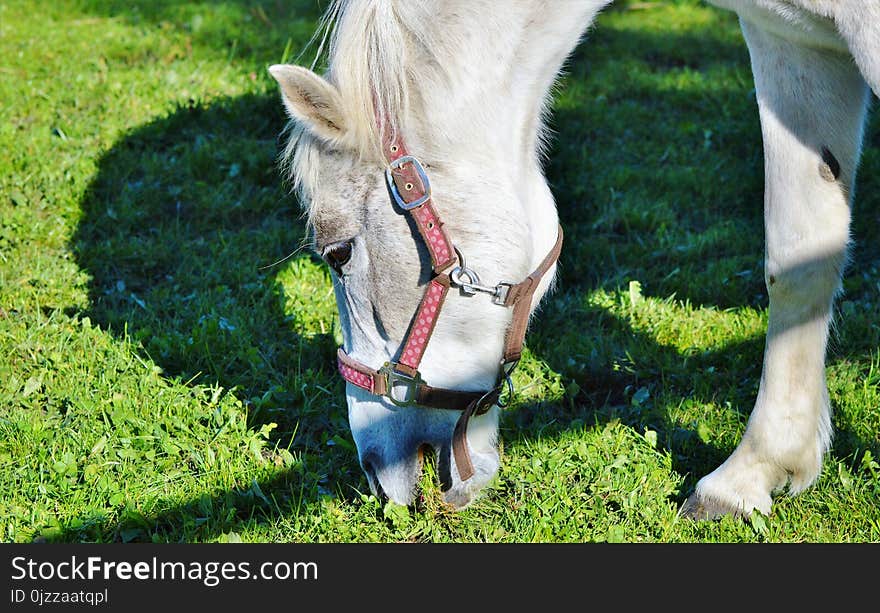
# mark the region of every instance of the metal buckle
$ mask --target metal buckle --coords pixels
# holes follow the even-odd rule
[[[413,377],[396,371],[391,363],[387,362],[378,370],[379,374],[384,375],[386,383],[386,391],[384,395],[387,398],[394,404],[399,407],[407,407],[416,405],[415,398],[418,386],[425,383],[417,371]],[[404,392],[403,399],[395,396],[395,390],[402,388]]]
[[[506,301],[513,284],[510,283],[502,282],[495,287],[495,291],[492,297],[493,303],[500,306],[506,306]]]
[[[406,211],[416,208],[428,201],[431,197],[431,186],[425,170],[420,161],[413,156],[406,155],[399,158],[391,162],[385,171],[386,180],[390,192],[396,204],[402,209]],[[392,171],[408,163],[411,163],[415,169],[423,185],[425,192],[423,196],[412,202],[407,203],[399,192],[393,178]]]
[[[476,415],[482,415],[488,412],[493,405],[498,405],[500,409],[505,407],[500,402],[500,390],[499,386],[497,386],[487,392],[477,401],[474,413]]]

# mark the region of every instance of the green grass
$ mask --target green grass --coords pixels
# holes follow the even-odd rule
[[[410,508],[384,505],[369,494],[347,426],[342,386],[333,369],[338,327],[328,273],[314,256],[300,249],[305,233],[299,205],[285,190],[275,163],[284,116],[266,65],[295,59],[311,36],[323,5],[317,2],[221,1],[10,0],[0,4],[0,450],[0,541],[81,541],[880,541],[880,324],[876,316],[880,299],[880,121],[871,123],[859,180],[853,256],[827,369],[837,435],[818,484],[802,496],[778,500],[770,517],[702,523],[680,520],[675,512],[698,478],[721,462],[740,440],[757,389],[768,303],[762,280],[762,167],[760,133],[747,54],[734,16],[689,0],[618,5],[604,13],[571,62],[558,94],[553,124],[558,133],[547,169],[567,235],[559,291],[548,299],[529,336],[529,351],[516,377],[519,400],[502,418],[502,472],[480,501],[459,514],[442,509],[428,465],[423,496]]]

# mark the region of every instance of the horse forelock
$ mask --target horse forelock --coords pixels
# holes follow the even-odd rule
[[[413,80],[407,74],[411,66],[410,47],[420,37],[413,35],[420,27],[414,11],[406,11],[406,21],[395,0],[334,0],[325,12],[315,38],[321,38],[313,68],[324,59],[327,68],[325,77],[338,88],[343,107],[340,111],[346,122],[346,136],[344,145],[354,150],[363,158],[381,157],[382,133],[389,133],[393,135],[404,128],[402,124],[408,114]]]
[[[339,111],[345,122],[345,137],[336,145],[352,152],[361,160],[382,160],[382,134],[394,136],[405,130],[404,123],[409,111],[412,85],[407,73],[410,66],[408,46],[421,37],[413,35],[419,29],[411,15],[405,24],[394,0],[333,0],[319,21],[319,25],[309,45],[318,44],[312,70],[321,63],[327,66],[325,77],[339,90],[342,107]],[[287,129],[288,139],[280,159],[285,176],[310,214],[310,196],[317,179],[321,151],[329,147],[300,124],[292,120]]]

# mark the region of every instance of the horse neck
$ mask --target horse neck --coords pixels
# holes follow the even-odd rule
[[[481,148],[504,152],[508,158],[513,150],[523,157],[533,157],[537,153],[541,113],[553,83],[565,58],[575,46],[591,18],[589,8],[603,5],[603,0],[558,0],[549,3],[545,0],[525,0],[500,4],[494,0],[470,0],[439,3],[429,0],[408,4],[420,8],[407,11],[407,26],[412,38],[408,71],[414,86],[411,115],[418,117],[416,129],[425,141],[439,148],[458,150],[479,140]],[[460,141],[462,135],[467,135],[465,142]]]
[[[423,151],[427,159],[448,160],[450,167],[456,167],[456,160],[468,160],[471,165],[479,165],[479,172],[460,166],[463,181],[481,176],[503,177],[514,183],[516,198],[501,205],[512,209],[501,213],[524,220],[533,236],[532,265],[542,257],[556,239],[556,214],[553,199],[541,169],[540,154],[543,124],[542,117],[558,72],[596,13],[608,0],[525,0],[500,4],[494,0],[472,0],[438,3],[432,0],[418,4],[423,13],[415,12],[407,23],[415,40],[410,54],[413,64],[409,68],[415,84],[407,130],[416,142],[413,149]]]

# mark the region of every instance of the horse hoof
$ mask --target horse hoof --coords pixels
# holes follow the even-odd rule
[[[690,495],[682,506],[679,515],[686,518],[699,521],[706,521],[717,520],[725,516],[731,516],[737,518],[741,518],[747,515],[741,507],[737,507],[712,499],[708,499],[700,496],[695,492]]]

